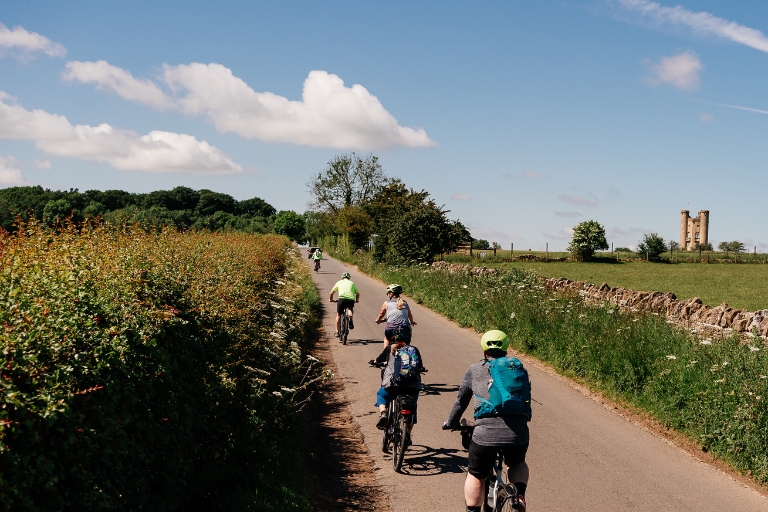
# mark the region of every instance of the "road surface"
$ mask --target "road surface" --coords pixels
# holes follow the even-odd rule
[[[768,499],[661,439],[641,429],[575,389],[564,379],[551,375],[523,356],[519,356],[529,370],[534,397],[530,447],[527,458],[532,473],[526,497],[529,512],[550,511],[715,511],[768,512]],[[381,432],[374,427],[378,417],[374,404],[376,391],[380,388],[380,370],[369,368],[366,362],[382,352],[384,324],[376,325],[374,321],[386,297],[384,285],[335,260],[325,257],[319,273],[312,273],[325,309],[324,324],[326,334],[333,335],[336,303],[328,303],[329,292],[343,271],[349,271],[361,294],[360,303],[355,306],[355,327],[346,346],[331,336],[332,353],[349,400],[352,413],[359,425],[374,462],[377,479],[389,496],[392,510],[396,512],[464,510],[463,489],[466,466],[466,453],[461,447],[459,434],[440,429],[454,401],[458,387],[468,366],[483,357],[478,344],[480,336],[409,300],[414,318],[413,344],[418,346],[429,372],[425,375],[426,393],[419,398],[419,419],[413,433],[413,446],[406,452],[402,474],[393,472],[390,456],[381,452]],[[471,419],[471,405],[465,417]]]

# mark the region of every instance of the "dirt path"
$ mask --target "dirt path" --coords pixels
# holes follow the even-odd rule
[[[528,462],[532,470],[528,494],[529,511],[590,510],[622,511],[652,509],[669,511],[712,510],[768,511],[768,500],[721,472],[633,424],[522,356],[531,374],[535,399]],[[364,439],[378,483],[389,496],[391,509],[397,511],[435,510],[461,510],[466,454],[461,448],[459,436],[439,429],[455,398],[455,392],[467,367],[481,357],[477,335],[410,301],[414,316],[419,325],[414,329],[414,343],[419,347],[427,367],[427,393],[419,399],[419,423],[414,432],[414,446],[407,452],[403,474],[393,473],[390,457],[380,452],[380,433],[375,427],[374,397],[379,386],[378,371],[369,369],[365,362],[381,352],[383,328],[372,323],[385,297],[383,285],[334,260],[324,260],[320,274],[313,274],[327,313],[324,322],[326,331],[333,332],[334,304],[327,303],[328,293],[343,271],[348,269],[361,291],[361,302],[355,309],[356,328],[351,334],[351,342],[345,347],[332,338],[331,350],[349,402],[349,409]]]

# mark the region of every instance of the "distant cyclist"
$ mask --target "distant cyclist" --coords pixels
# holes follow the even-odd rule
[[[460,418],[474,396],[475,403],[475,424],[468,455],[468,472],[464,488],[467,512],[481,512],[483,503],[484,481],[493,466],[497,453],[501,452],[508,467],[508,479],[517,489],[521,505],[520,510],[525,511],[525,501],[524,497],[529,477],[529,469],[525,459],[529,443],[530,404],[527,414],[505,414],[495,413],[478,415],[482,404],[492,399],[489,390],[492,382],[489,365],[496,359],[505,358],[510,339],[504,332],[497,330],[490,330],[483,335],[480,342],[484,355],[484,361],[471,365],[468,369],[459,389],[456,401],[443,428],[458,428]],[[527,374],[520,363],[517,371],[523,372],[526,380]],[[520,362],[510,357],[510,361]]]
[[[320,260],[321,262],[323,256],[322,252],[320,248],[316,248],[312,255],[312,256],[315,266],[315,271],[317,271],[320,267]]]
[[[392,331],[392,347],[385,347],[381,354],[374,360],[368,362],[372,365],[379,365],[387,363],[382,373],[382,383],[378,392],[375,405],[379,408],[380,416],[376,427],[382,430],[386,427],[387,419],[387,404],[399,394],[410,395],[414,409],[417,403],[419,392],[422,388],[421,378],[419,373],[424,367],[418,348],[410,345],[411,337],[411,330],[401,326]],[[410,379],[403,381],[397,371],[411,365],[415,366],[415,371]]]
[[[353,317],[354,307],[355,303],[359,302],[360,294],[355,284],[351,280],[351,276],[347,271],[341,274],[342,279],[337,282],[332,289],[329,298],[330,302],[334,302],[334,293],[338,291],[337,313],[335,323],[336,332],[334,336],[339,338],[341,315],[345,313],[347,307],[350,311],[349,320],[349,330],[354,329]]]
[[[389,346],[392,341],[392,334],[395,329],[402,327],[407,329],[410,337],[411,326],[416,324],[413,319],[411,311],[407,302],[399,296],[403,291],[402,285],[397,284],[389,284],[386,290],[388,298],[383,304],[378,316],[375,322],[380,323],[386,319],[384,347]]]

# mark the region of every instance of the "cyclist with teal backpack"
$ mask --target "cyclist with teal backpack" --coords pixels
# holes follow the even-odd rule
[[[531,389],[528,374],[519,359],[508,357],[506,351],[509,345],[509,338],[503,331],[491,330],[483,335],[480,342],[484,355],[483,361],[469,366],[459,389],[456,401],[443,428],[447,429],[458,428],[460,419],[473,397],[475,423],[468,455],[468,472],[464,488],[465,499],[468,512],[478,512],[482,509],[485,479],[494,464],[497,453],[501,453],[508,468],[508,479],[516,487],[520,503],[519,510],[525,511],[524,497],[529,475],[529,470],[525,458],[529,442],[528,422],[531,418]]]

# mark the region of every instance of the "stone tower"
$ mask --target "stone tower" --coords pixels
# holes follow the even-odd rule
[[[680,248],[687,250],[694,250],[697,243],[703,245],[708,243],[708,234],[709,214],[709,210],[702,210],[698,212],[699,217],[690,217],[688,210],[681,210],[680,237]]]

